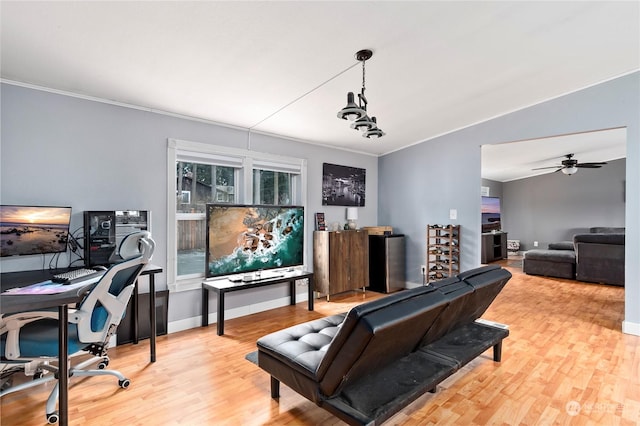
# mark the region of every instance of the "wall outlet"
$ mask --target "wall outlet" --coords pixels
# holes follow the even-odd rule
[[[538,241],[534,241],[533,244],[534,247],[538,247]]]
[[[426,265],[421,265],[421,273],[424,277],[426,274]]]
[[[456,220],[457,218],[457,209],[450,209],[450,213],[449,218],[451,220]]]

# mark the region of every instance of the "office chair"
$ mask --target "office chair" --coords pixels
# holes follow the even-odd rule
[[[119,387],[127,388],[131,382],[118,371],[105,369],[109,362],[107,351],[109,341],[124,315],[136,281],[140,273],[152,256],[155,245],[148,232],[142,231],[127,235],[122,241],[119,247],[119,255],[122,260],[109,268],[76,309],[69,309],[68,337],[68,352],[70,357],[88,353],[94,356],[69,368],[69,376],[113,375],[118,378]],[[57,368],[49,364],[58,358],[58,311],[20,312],[4,318],[0,327],[0,352],[4,357],[3,363],[21,364],[25,374],[32,374],[35,378],[29,382],[7,387],[0,392],[1,396],[38,385],[54,379],[55,375],[47,372],[57,372]],[[46,410],[47,421],[51,424],[58,422],[58,414],[55,409],[58,395],[58,382],[47,399]],[[97,362],[98,369],[84,369]]]

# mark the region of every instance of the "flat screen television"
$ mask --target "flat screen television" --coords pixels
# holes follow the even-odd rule
[[[67,250],[71,212],[71,207],[36,206],[0,205],[0,257],[27,255],[50,254],[63,252]]]
[[[500,197],[492,197],[482,196],[481,208],[482,218],[482,232],[500,231],[501,227],[501,214]]]
[[[206,213],[206,277],[213,277],[254,272],[261,270],[292,267],[302,265],[304,260],[304,208],[299,206],[235,205],[227,204],[207,204]]]

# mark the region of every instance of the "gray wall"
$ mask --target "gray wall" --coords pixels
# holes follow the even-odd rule
[[[502,216],[503,229],[509,233],[508,238],[520,240],[522,250],[532,249],[534,240],[539,242],[539,248],[546,248],[548,243],[565,240],[571,240],[575,233],[588,232],[588,228],[595,226],[606,226],[621,227],[625,226],[625,180],[626,168],[624,159],[612,161],[601,169],[582,169],[572,176],[568,176],[561,173],[554,173],[503,183]]]
[[[252,135],[252,150],[308,158],[308,213],[325,210],[328,222],[344,220],[344,208],[320,206],[321,171],[323,162],[367,168],[367,206],[359,212],[359,226],[380,224],[393,226],[395,231],[407,235],[407,280],[420,284],[420,265],[424,263],[426,227],[429,223],[456,223],[462,226],[462,269],[480,265],[480,145],[620,127],[627,127],[626,207],[626,264],[625,326],[627,330],[640,335],[640,311],[632,308],[640,303],[640,166],[640,72],[623,77],[407,148],[379,158],[258,135]],[[80,227],[82,210],[123,208],[148,209],[153,212],[153,234],[158,243],[154,263],[166,267],[167,137],[241,148],[246,148],[246,132],[201,122],[2,84],[1,92],[0,202],[7,204],[71,205],[74,209],[72,227]],[[169,321],[195,319],[200,313],[199,291],[170,294]],[[230,302],[237,306],[282,298],[287,288],[282,287],[243,295]],[[41,259],[30,257],[21,259],[2,259],[0,265],[3,271],[41,268]],[[449,209],[457,209],[458,220],[449,220]],[[312,221],[308,220],[307,235],[311,238]],[[158,279],[161,289],[166,282],[164,275]],[[310,264],[311,250],[308,246],[307,257]]]
[[[489,189],[489,196],[502,198],[503,188],[503,183],[501,182],[488,179],[482,178],[482,186],[484,187],[488,187]]]
[[[379,221],[393,226],[408,237],[407,278],[414,283],[421,283],[420,266],[425,260],[425,236],[427,224],[456,222],[462,226],[462,268],[467,269],[480,265],[480,227],[481,145],[514,141],[604,129],[627,127],[626,203],[625,210],[627,235],[626,242],[626,259],[625,320],[623,330],[640,335],[640,310],[636,309],[640,301],[640,156],[640,71],[473,126],[436,138],[384,156],[379,159]],[[458,220],[449,220],[450,208],[458,209]]]
[[[73,206],[72,230],[82,226],[82,211],[87,210],[139,209],[152,211],[152,232],[157,244],[153,262],[166,268],[167,226],[167,139],[172,138],[247,149],[247,131],[125,107],[6,84],[1,84],[0,202],[4,204],[53,205]],[[359,209],[359,226],[377,225],[377,157],[255,134],[251,134],[251,150],[308,159],[307,251],[307,263],[311,268],[313,219],[313,212],[324,211],[328,222],[345,222],[345,207],[321,206],[322,163],[327,162],[366,169],[366,206]],[[170,294],[169,321],[189,320],[196,325],[201,311],[200,290]],[[287,297],[287,284],[277,287],[235,294],[228,301],[229,308],[253,304],[264,304]],[[4,272],[42,268],[43,260],[40,255],[0,259],[0,268]],[[157,280],[159,290],[166,287],[166,276],[164,272]],[[301,301],[306,293],[304,288],[300,288]],[[58,265],[66,267],[66,259],[62,259]],[[215,307],[215,295],[209,305]]]

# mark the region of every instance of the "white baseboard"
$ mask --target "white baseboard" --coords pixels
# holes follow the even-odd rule
[[[411,289],[424,286],[422,283],[408,282],[406,282],[405,287],[407,289]]]
[[[640,323],[634,323],[627,321],[623,321],[622,326],[622,332],[626,334],[637,335],[635,336],[640,336]]]
[[[280,298],[253,304],[225,310],[225,321],[231,319],[286,306],[290,305],[290,296]],[[176,321],[168,322],[167,329],[168,334],[202,326],[202,317],[198,316]],[[296,304],[308,301],[308,292],[296,293]],[[217,312],[213,312],[209,314],[208,321],[209,325],[217,323]],[[305,303],[303,308],[307,309],[307,304]]]

